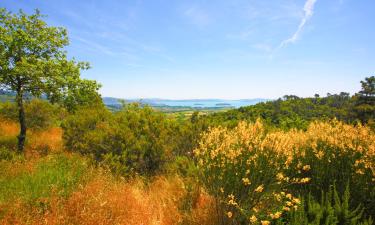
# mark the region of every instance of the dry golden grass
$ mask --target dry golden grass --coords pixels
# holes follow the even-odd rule
[[[49,153],[54,153],[63,151],[62,136],[62,129],[59,127],[53,127],[47,130],[39,131],[34,131],[29,129],[27,133],[27,139],[25,149],[25,154],[26,158],[37,158],[41,156],[41,155],[45,155]],[[0,118],[0,137],[11,138],[16,138],[19,132],[19,126],[17,123]]]
[[[2,224],[49,224],[53,225],[62,224],[105,225],[120,224],[126,225],[131,224],[142,225],[164,225],[181,224],[185,218],[185,224],[192,224],[211,225],[215,224],[215,219],[212,218],[214,207],[214,199],[203,193],[202,193],[199,198],[195,207],[187,220],[179,208],[182,201],[186,195],[186,191],[183,183],[181,179],[177,177],[165,178],[167,177],[158,177],[151,183],[147,186],[141,179],[136,179],[130,182],[116,181],[108,175],[101,174],[86,185],[81,187],[77,190],[67,199],[62,199],[54,198],[47,200],[48,204],[47,210],[43,212],[40,207],[31,209],[27,206],[21,203],[13,203],[8,206],[7,213],[0,222]]]
[[[31,206],[21,201],[9,202],[0,204],[0,224],[8,225],[19,224],[26,224],[37,225],[42,224],[55,225],[59,224],[108,225],[116,224],[133,225],[163,225],[182,224],[211,225],[215,224],[215,203],[214,199],[201,190],[191,211],[182,208],[182,203],[188,195],[183,179],[176,176],[167,177],[163,176],[157,177],[148,183],[139,178],[129,181],[120,180],[98,169],[98,174],[85,185],[81,185],[67,198],[52,197],[48,199],[39,199],[37,204]],[[32,172],[34,168],[43,157],[43,155],[63,151],[61,128],[56,127],[43,131],[28,131],[27,142],[25,150],[26,161],[5,164],[2,168],[7,173],[0,175],[16,177],[25,172]],[[20,130],[18,124],[0,119],[0,137],[15,138]]]
[[[6,120],[0,117],[0,136],[15,136],[17,135],[19,131],[19,127],[16,123],[9,121]]]

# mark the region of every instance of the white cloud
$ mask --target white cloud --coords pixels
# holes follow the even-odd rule
[[[279,48],[285,47],[288,44],[296,42],[299,38],[302,31],[304,27],[308,21],[312,16],[314,12],[314,7],[317,0],[307,0],[304,6],[303,11],[304,11],[304,15],[295,33],[289,38],[285,40],[280,44]]]
[[[194,24],[200,27],[203,27],[208,25],[211,23],[211,19],[208,13],[197,7],[191,7],[186,10],[185,9],[184,15]]]

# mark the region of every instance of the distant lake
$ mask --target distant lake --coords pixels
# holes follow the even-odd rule
[[[186,107],[201,108],[214,107],[221,108],[225,107],[238,108],[243,106],[247,106],[256,104],[262,102],[268,101],[268,99],[252,99],[234,100],[212,99],[196,99],[180,100],[158,99],[127,99],[126,102],[139,102],[153,106],[158,107],[166,106],[175,107]],[[103,98],[106,105],[114,105],[119,104],[118,99],[112,98]]]

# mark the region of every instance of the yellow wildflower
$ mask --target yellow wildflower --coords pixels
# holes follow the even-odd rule
[[[228,218],[232,218],[233,214],[230,210],[228,213],[227,211],[227,216]]]
[[[249,179],[247,178],[242,178],[242,180],[245,186],[252,184],[251,183]]]
[[[302,178],[300,182],[303,183],[301,184],[307,183],[312,179],[310,178]]]
[[[309,171],[311,169],[310,165],[305,165],[305,167],[304,165],[302,169],[305,171]]]
[[[296,204],[300,204],[301,203],[300,199],[296,198],[293,198],[293,202]]]
[[[291,194],[287,194],[286,197],[287,198],[291,200],[292,199],[292,195]]]
[[[261,225],[269,225],[270,223],[270,221],[264,220],[262,220],[261,223]]]
[[[257,221],[257,217],[254,215],[252,215],[249,220],[250,220],[251,223],[255,223]]]
[[[259,193],[262,192],[263,192],[264,188],[264,187],[265,186],[261,185],[257,187],[254,191]]]
[[[277,219],[281,217],[282,213],[281,212],[277,212],[274,214],[271,213],[270,216],[272,219]]]

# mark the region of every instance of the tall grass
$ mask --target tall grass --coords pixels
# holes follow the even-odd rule
[[[17,200],[21,200],[30,204],[38,204],[38,201],[51,197],[51,195],[55,195],[63,197],[67,197],[71,193],[82,178],[86,178],[88,173],[88,163],[77,156],[69,156],[62,154],[58,155],[52,155],[42,159],[31,169],[27,169],[28,165],[27,163],[2,162],[2,164],[10,163],[14,166],[8,166],[8,170],[12,170],[15,166],[24,167],[16,176],[7,174],[4,170],[0,179],[0,203],[11,202]],[[11,174],[15,172],[10,171]]]

